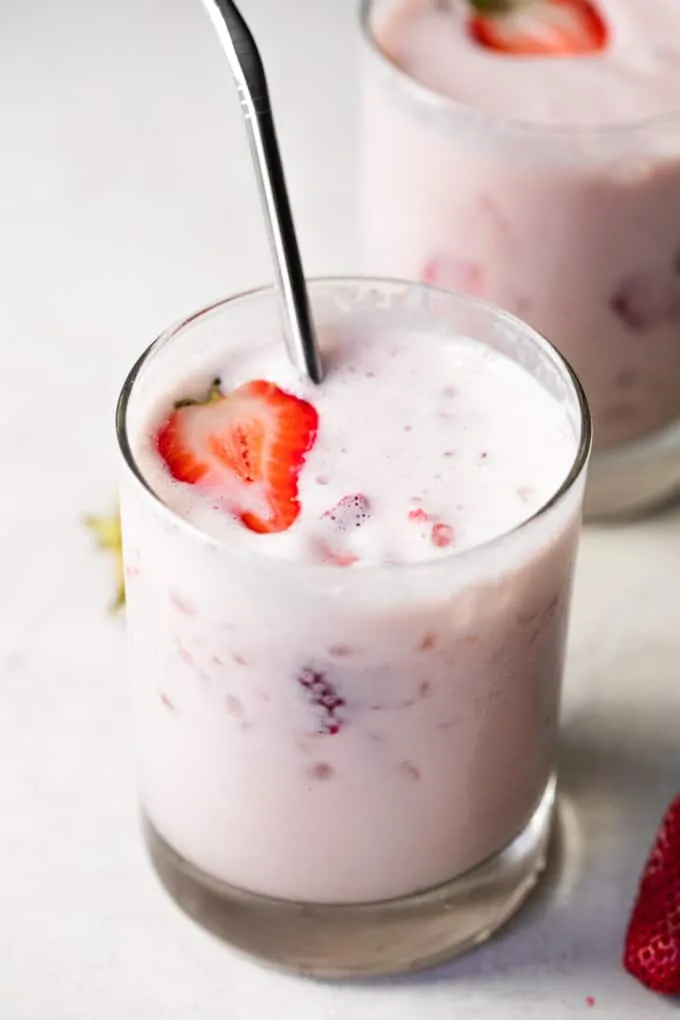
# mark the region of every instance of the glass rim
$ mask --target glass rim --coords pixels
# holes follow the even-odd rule
[[[567,123],[554,125],[528,121],[479,109],[457,101],[422,84],[395,65],[378,45],[370,23],[370,15],[378,0],[359,0],[359,22],[362,40],[366,50],[380,65],[391,74],[395,82],[415,99],[427,105],[434,111],[463,119],[472,124],[503,129],[509,134],[534,140],[549,140],[565,143],[580,139],[596,138],[614,140],[669,123],[680,122],[680,109],[634,120],[603,124],[587,124]]]
[[[515,315],[484,299],[432,285],[396,278],[358,275],[309,277],[306,282],[311,288],[334,285],[417,288],[453,299],[469,307],[476,307],[498,319],[521,329],[536,347],[542,351],[571,386],[578,410],[579,430],[570,469],[561,483],[539,508],[511,528],[475,545],[436,558],[397,564],[375,564],[363,566],[356,570],[340,570],[332,564],[290,560],[250,549],[239,549],[237,544],[203,531],[172,508],[150,485],[136,461],[128,435],[127,420],[129,406],[139,374],[159,347],[179,336],[185,329],[198,320],[244,301],[277,295],[275,284],[257,286],[217,300],[201,308],[162,331],[138,357],[124,380],[115,408],[115,427],[119,451],[128,470],[139,485],[173,521],[202,542],[211,542],[272,570],[297,570],[313,572],[315,576],[346,580],[384,573],[407,572],[411,574],[448,568],[453,564],[467,562],[499,546],[511,537],[522,533],[560,504],[572,490],[587,466],[592,444],[592,424],[589,406],[581,382],[567,360],[547,338]]]

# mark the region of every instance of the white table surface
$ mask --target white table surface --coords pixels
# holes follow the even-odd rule
[[[362,984],[325,985],[269,972],[242,960],[187,921],[163,894],[144,861],[137,827],[123,620],[105,615],[112,584],[109,562],[95,554],[79,520],[85,510],[106,510],[115,496],[112,406],[126,368],[161,327],[210,299],[266,280],[270,271],[238,108],[227,69],[198,0],[6,0],[0,13],[0,724],[0,1020],[281,1020],[404,1020],[508,1020],[677,1016],[675,1004],[646,994],[619,967],[621,943],[638,873],[662,811],[680,785],[680,512],[615,530],[589,530],[582,545],[565,701],[562,772],[566,836],[562,863],[528,911],[492,944],[446,967],[420,977]],[[357,75],[353,0],[242,0],[266,54],[307,268],[312,273],[356,271],[357,200],[355,176]]]

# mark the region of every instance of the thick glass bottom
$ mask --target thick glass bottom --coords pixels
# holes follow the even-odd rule
[[[161,882],[178,906],[200,925],[244,953],[271,965],[318,978],[333,978],[385,975],[419,969],[442,962],[485,941],[517,911],[534,887],[546,863],[555,799],[555,782],[552,778],[535,813],[520,834],[503,850],[475,868],[443,885],[398,899],[366,904],[307,904],[265,897],[236,888],[205,874],[176,853],[145,816],[144,833],[151,860]]]
[[[590,464],[584,511],[586,520],[639,516],[659,508],[665,503],[680,495],[680,423],[676,423],[652,435],[620,448],[607,449],[594,452]]]

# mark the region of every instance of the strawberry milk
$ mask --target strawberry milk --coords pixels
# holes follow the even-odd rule
[[[365,82],[365,212],[369,270],[426,280],[489,298],[524,318],[554,341],[583,379],[593,413],[597,450],[617,451],[661,434],[680,420],[680,10],[673,0],[596,0],[529,0],[506,16],[477,10],[472,0],[370,0],[366,3],[367,71]],[[680,481],[680,461],[664,480],[666,488]]]
[[[361,903],[401,897],[448,881],[502,850],[520,834],[551,787],[564,641],[588,438],[577,386],[553,350],[517,321],[483,305],[411,285],[318,282],[310,288],[328,376],[319,388],[299,378],[284,354],[271,291],[236,299],[191,320],[161,341],[129,383],[118,412],[122,447],[128,462],[122,504],[137,712],[141,800],[150,825],[182,859],[212,880],[271,897],[317,903]]]

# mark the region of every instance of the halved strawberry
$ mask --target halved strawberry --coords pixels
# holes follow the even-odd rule
[[[469,30],[473,38],[486,48],[512,55],[550,55],[557,56],[580,55],[598,52],[605,47],[608,39],[607,25],[592,0],[469,0],[473,12],[469,21]]]
[[[266,503],[266,511],[263,515],[247,509],[236,511],[242,523],[251,530],[260,533],[271,533],[285,530],[293,524],[301,510],[298,500],[298,476],[306,455],[315,442],[319,416],[311,404],[282,390],[273,383],[261,380],[245,383],[227,396],[220,391],[220,380],[215,380],[205,400],[184,400],[177,403],[173,412],[160,428],[156,438],[157,449],[174,479],[191,484],[202,483],[212,488],[232,491],[234,480],[246,486],[260,486]]]

